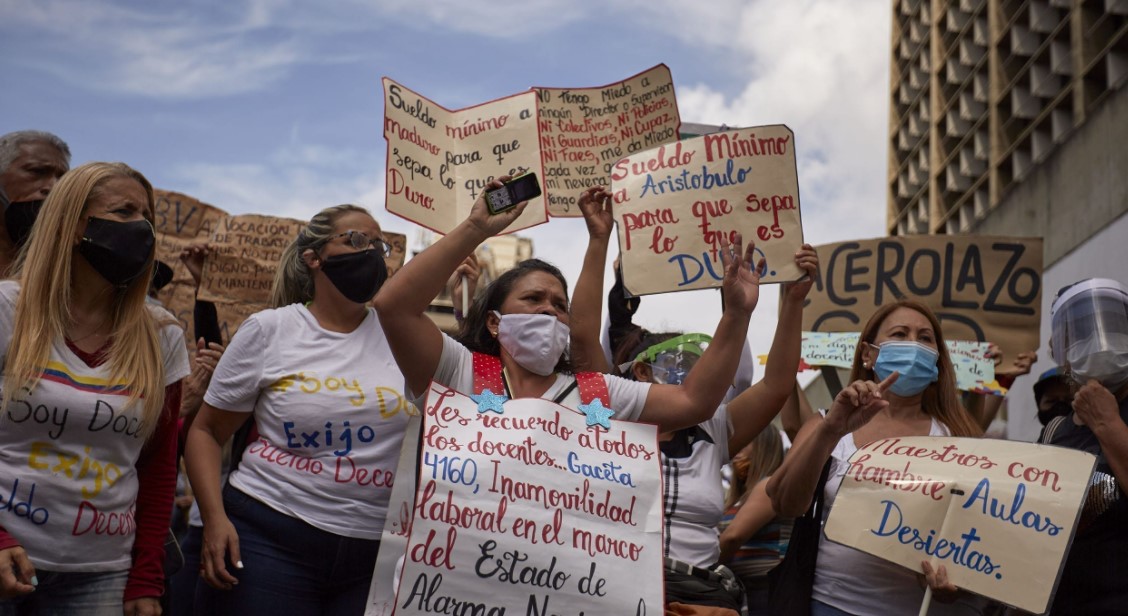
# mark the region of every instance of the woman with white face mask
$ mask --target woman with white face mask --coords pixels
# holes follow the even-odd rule
[[[1051,311],[1051,353],[1078,389],[1072,403],[1072,412],[1048,422],[1040,442],[1089,452],[1099,456],[1097,466],[1090,481],[1078,528],[1064,567],[1051,612],[1088,615],[1123,613],[1128,595],[1124,575],[1128,568],[1128,501],[1124,498],[1128,487],[1128,289],[1117,281],[1106,279],[1088,279],[1062,289],[1054,300]]]
[[[953,369],[938,319],[925,304],[903,299],[879,308],[863,328],[855,355],[850,384],[837,395],[826,415],[805,422],[784,462],[767,483],[767,491],[779,515],[797,518],[809,509],[825,465],[829,468],[822,493],[824,521],[847,469],[850,456],[859,448],[880,439],[910,436],[981,436],[982,430],[960,402]],[[830,541],[819,540],[811,604],[812,616],[856,616],[918,613],[924,594],[918,575],[898,565]],[[979,614],[984,603],[960,591],[948,581],[943,565],[934,571],[926,561],[921,565],[936,600],[928,612],[933,615]]]
[[[471,306],[457,340],[444,335],[425,314],[431,300],[441,291],[451,274],[483,241],[507,228],[524,210],[525,202],[506,212],[490,215],[481,197],[475,204],[468,219],[408,263],[399,274],[387,282],[375,303],[385,334],[411,392],[420,399],[433,380],[464,393],[473,393],[475,353],[499,363],[504,392],[491,392],[511,398],[540,397],[576,409],[582,397],[567,360],[570,316],[566,282],[556,268],[539,260],[524,261],[485,288]],[[759,277],[751,267],[753,248],[750,244],[740,259],[742,244],[739,236],[733,246],[723,246],[725,309],[711,344],[681,385],[641,383],[602,374],[614,419],[657,423],[662,431],[692,426],[711,417],[734,378],[750,316],[759,298]],[[588,189],[580,199],[588,201],[609,202],[610,195],[601,189]],[[603,263],[585,259],[584,267],[603,267]],[[602,301],[598,294],[577,301]],[[490,183],[490,188],[501,186],[504,176]]]

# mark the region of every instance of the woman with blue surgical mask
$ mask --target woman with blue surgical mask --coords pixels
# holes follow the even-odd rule
[[[829,465],[823,496],[825,521],[853,453],[862,446],[880,439],[911,436],[981,436],[981,429],[960,402],[953,369],[938,319],[926,305],[904,298],[877,310],[862,330],[853,365],[850,384],[837,395],[827,413],[804,424],[784,462],[769,481],[767,490],[779,515],[796,518],[808,510],[824,466]],[[812,616],[909,614],[918,613],[925,591],[919,581],[920,575],[887,561],[827,540],[819,541],[811,608]],[[929,611],[930,615],[981,614],[984,604],[948,582],[946,569],[942,565],[934,571],[925,560],[920,566],[936,600]]]

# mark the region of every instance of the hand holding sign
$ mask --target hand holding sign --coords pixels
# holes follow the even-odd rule
[[[884,394],[899,377],[899,372],[894,372],[880,383],[858,380],[845,387],[835,398],[825,418],[826,424],[833,434],[841,436],[854,432],[870,421],[874,415],[888,406],[889,402],[883,398]]]
[[[810,244],[805,243],[795,255],[795,261],[798,268],[806,273],[805,277],[793,282],[784,283],[782,287],[783,291],[789,299],[800,301],[804,300],[812,287],[818,272],[818,254]]]
[[[756,253],[755,243],[751,241],[741,257],[743,238],[740,232],[734,232],[732,244],[722,236],[720,255],[724,273],[722,288],[726,309],[737,309],[751,315],[758,303],[761,274],[767,265],[762,257],[753,270],[752,263]]]
[[[587,189],[580,196],[578,204],[588,229],[589,235],[592,239],[608,240],[614,227],[614,220],[612,212],[612,195],[605,187],[600,186]]]

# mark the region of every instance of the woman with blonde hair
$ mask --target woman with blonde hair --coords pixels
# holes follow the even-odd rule
[[[0,615],[38,614],[157,615],[163,586],[164,540],[167,534],[176,477],[176,423],[180,399],[180,380],[189,373],[183,332],[167,312],[146,306],[145,300],[153,270],[155,238],[153,227],[154,202],[152,186],[140,173],[122,163],[88,163],[65,174],[47,198],[14,269],[13,279],[0,282],[0,350],[3,360],[3,392],[0,404],[0,598]]]
[[[852,454],[859,448],[880,439],[913,436],[981,436],[982,430],[961,404],[955,382],[955,375],[939,322],[932,310],[918,301],[903,299],[880,307],[863,327],[855,354],[850,384],[838,393],[825,417],[817,417],[805,422],[783,464],[768,482],[767,490],[778,513],[795,518],[807,511],[816,495],[825,501],[824,511],[831,508]],[[811,607],[812,615],[879,615],[918,612],[924,592],[915,573],[892,563],[824,539],[818,543]],[[930,614],[979,614],[982,606],[948,582],[943,564],[935,572],[925,560],[921,566],[935,599]],[[823,493],[815,495],[825,465],[826,475]]]
[[[778,515],[766,493],[767,481],[783,462],[783,445],[779,430],[769,424],[745,447],[732,460],[732,481],[726,494],[725,513],[720,525],[720,561],[732,569],[744,586],[748,616],[768,615],[768,572],[780,563],[786,552],[793,520]]]
[[[240,326],[216,367],[202,407],[189,431],[186,462],[204,526],[200,576],[209,586],[198,584],[195,611],[206,614],[271,615],[362,614],[368,593],[408,414],[414,411],[402,394],[404,379],[397,368],[375,311],[367,306],[389,275],[384,260],[390,251],[378,223],[364,208],[343,204],[320,211],[285,250],[274,281],[273,308],[253,315]],[[221,488],[221,447],[250,416],[258,436],[233,457],[241,461]]]

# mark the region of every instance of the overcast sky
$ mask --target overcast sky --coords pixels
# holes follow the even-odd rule
[[[884,235],[891,4],[886,0],[716,0],[690,3],[677,0],[529,0],[488,2],[471,0],[206,0],[200,1],[0,0],[0,133],[29,128],[53,131],[71,144],[74,165],[93,160],[122,160],[140,169],[157,187],[186,193],[233,213],[264,213],[306,219],[325,206],[352,201],[370,208],[385,229],[408,234],[409,244],[417,242],[418,227],[383,211],[385,143],[382,137],[382,76],[389,76],[450,109],[468,106],[535,87],[603,86],[664,62],[672,70],[682,121],[747,126],[783,123],[795,130],[804,235],[813,244]],[[712,332],[721,309],[715,291],[697,291],[645,298],[636,321],[651,329]],[[586,237],[581,220],[559,219],[522,233],[534,240],[536,255],[559,265],[574,283]],[[766,287],[750,336],[755,354],[766,353],[774,330],[775,288]]]

